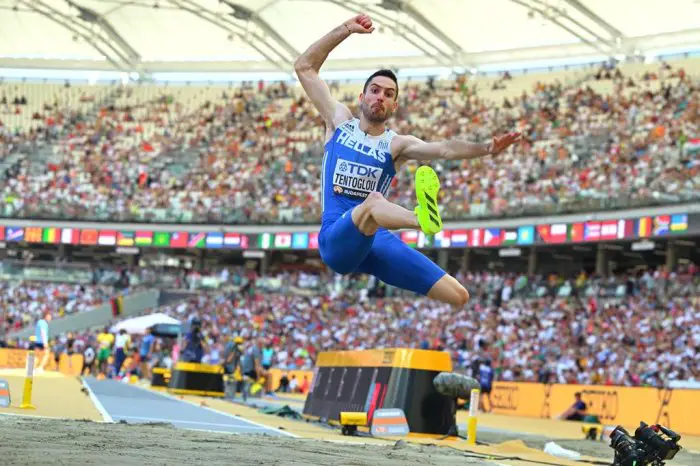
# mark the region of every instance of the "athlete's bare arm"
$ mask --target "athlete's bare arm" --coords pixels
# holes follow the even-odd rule
[[[324,119],[328,127],[328,132],[332,133],[338,124],[353,117],[347,107],[333,98],[327,85],[319,76],[319,70],[332,50],[353,33],[367,34],[374,30],[371,19],[365,15],[359,15],[335,28],[308,48],[295,62],[295,70],[302,86],[310,99]]]
[[[442,159],[447,160],[470,159],[499,154],[508,147],[520,140],[520,133],[509,133],[502,136],[494,137],[490,143],[476,143],[455,139],[429,143],[410,135],[397,135],[392,142],[392,153],[396,154],[397,166],[409,160],[428,161]]]

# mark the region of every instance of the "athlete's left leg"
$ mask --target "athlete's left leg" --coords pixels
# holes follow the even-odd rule
[[[457,307],[462,307],[469,301],[469,293],[457,280],[444,271],[427,257],[403,243],[398,237],[386,230],[380,229],[375,236],[375,240],[365,260],[360,265],[357,271],[371,274],[390,285],[415,292]]]

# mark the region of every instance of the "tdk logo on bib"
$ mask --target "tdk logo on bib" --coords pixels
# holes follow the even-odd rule
[[[338,159],[336,165],[333,176],[334,192],[352,197],[366,198],[370,192],[376,191],[383,172],[382,168],[362,164],[341,159]]]

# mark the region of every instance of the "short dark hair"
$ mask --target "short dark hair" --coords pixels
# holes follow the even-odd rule
[[[369,85],[372,80],[376,77],[382,76],[391,79],[396,85],[396,99],[398,96],[398,92],[399,88],[396,74],[390,69],[382,69],[373,73],[366,81],[363,88],[363,93],[366,93]]]

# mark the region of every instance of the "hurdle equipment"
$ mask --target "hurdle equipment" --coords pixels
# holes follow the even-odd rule
[[[433,380],[440,372],[453,370],[450,356],[447,352],[411,349],[385,349],[379,350],[324,352],[319,354],[313,379],[303,412],[305,416],[332,422],[338,420],[341,412],[367,412],[367,423],[371,426],[376,410],[394,408],[403,410],[411,433],[443,435],[448,434],[455,425],[454,399],[441,395],[433,385]]]
[[[470,445],[476,445],[477,429],[477,420],[480,391],[479,389],[472,389],[470,398],[469,415],[467,423],[467,443]]]
[[[32,402],[33,380],[34,367],[35,359],[35,352],[31,350],[27,352],[26,374],[23,386],[23,392],[22,401],[20,405],[20,409],[24,409],[31,410],[36,409]]]
[[[5,379],[0,379],[0,408],[9,408],[11,405],[11,401],[10,388],[8,383]]]

